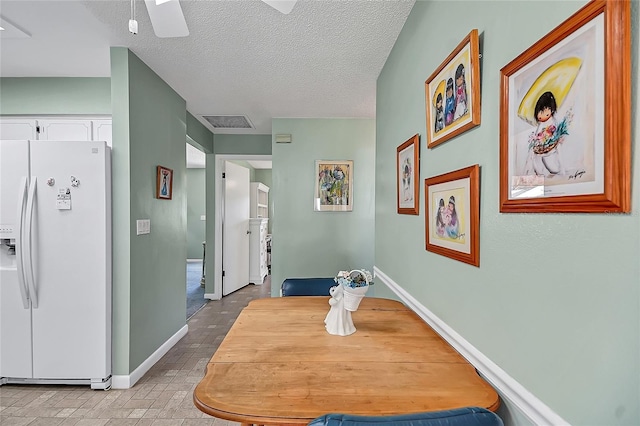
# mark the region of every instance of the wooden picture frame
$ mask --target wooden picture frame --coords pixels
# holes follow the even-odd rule
[[[631,32],[630,0],[593,0],[501,69],[500,138],[500,212],[630,212],[631,122]]]
[[[158,165],[156,169],[157,180],[156,181],[156,198],[161,199],[172,200],[173,176],[173,170],[162,166]]]
[[[314,207],[314,211],[352,211],[353,207],[353,160],[316,160],[315,165],[315,184]]]
[[[432,148],[480,124],[481,120],[480,97],[480,70],[479,37],[477,29],[473,29],[458,45],[444,61],[431,75],[425,82],[427,147]]]
[[[479,267],[479,203],[480,169],[478,164],[472,166],[440,175],[425,179],[424,183],[425,195],[425,230],[426,250],[463,262]]]
[[[419,159],[419,150],[420,146],[418,133],[397,147],[396,161],[397,169],[397,213],[402,214],[419,215],[419,170],[420,166]]]

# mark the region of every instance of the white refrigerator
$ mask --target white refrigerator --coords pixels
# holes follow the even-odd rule
[[[110,148],[103,142],[0,140],[0,385],[8,383],[45,383],[88,384],[95,389],[109,389],[111,385],[111,167]]]

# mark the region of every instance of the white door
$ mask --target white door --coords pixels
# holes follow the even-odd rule
[[[31,309],[25,282],[18,278],[18,260],[15,252],[22,249],[19,243],[12,247],[3,242],[9,243],[18,238],[19,218],[18,203],[25,205],[25,186],[29,171],[29,143],[25,141],[2,141],[0,143],[0,227],[0,269],[0,377],[32,378],[31,352]]]
[[[226,160],[225,165],[224,194],[223,240],[223,293],[223,297],[249,284],[249,222],[250,200],[249,196],[250,178],[248,169],[230,162]]]
[[[40,140],[71,141],[89,141],[93,139],[92,120],[77,120],[69,119],[67,120],[59,119],[53,120],[37,120],[40,127]]]
[[[33,336],[33,360],[34,378],[47,379],[81,379],[106,377],[107,323],[110,314],[107,310],[108,290],[108,259],[107,172],[108,162],[105,142],[62,142],[36,141],[31,143],[31,174],[36,180],[35,230],[34,235],[37,306],[32,308]],[[71,208],[63,208],[57,201],[67,193]]]

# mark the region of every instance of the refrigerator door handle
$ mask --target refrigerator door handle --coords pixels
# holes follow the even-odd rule
[[[24,309],[29,309],[29,305],[28,292],[24,270],[23,247],[23,236],[25,213],[25,205],[28,186],[26,177],[23,177],[20,181],[18,196],[17,215],[17,222],[18,226],[15,250],[16,252],[16,261],[18,282],[22,301]]]
[[[28,194],[26,216],[26,232],[24,236],[26,259],[26,275],[31,301],[32,308],[38,308],[38,302],[35,281],[35,276],[33,268],[33,252],[32,242],[33,220],[33,215],[36,187],[36,177],[32,175]]]

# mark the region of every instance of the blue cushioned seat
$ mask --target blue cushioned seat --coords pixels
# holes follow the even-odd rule
[[[308,426],[503,426],[502,420],[494,413],[488,410],[477,407],[466,407],[464,408],[443,411],[387,416],[362,416],[339,414],[327,414],[311,421]]]
[[[337,285],[333,278],[288,278],[283,281],[281,288],[282,296],[330,296],[329,289],[332,287]]]

